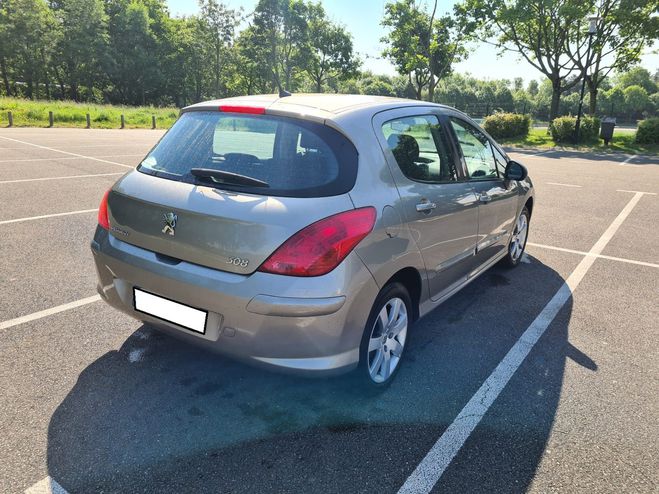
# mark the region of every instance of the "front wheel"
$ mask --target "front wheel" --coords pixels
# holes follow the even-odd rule
[[[408,338],[408,328],[411,323],[412,308],[409,294],[403,285],[399,283],[392,283],[384,288],[376,300],[372,309],[365,328],[360,349],[360,366],[359,370],[362,380],[373,386],[380,387],[385,387],[389,385],[399,368]]]
[[[520,262],[524,253],[528,235],[528,231],[530,216],[529,211],[526,206],[522,210],[515,224],[508,248],[508,254],[503,258],[504,263],[511,267],[517,266]]]

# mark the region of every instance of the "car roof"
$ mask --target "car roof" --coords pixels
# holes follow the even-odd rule
[[[342,114],[360,111],[373,114],[386,109],[408,106],[434,106],[440,108],[448,108],[443,105],[423,101],[381,96],[347,94],[313,93],[297,93],[289,96],[281,97],[275,94],[244,96],[221,99],[202,102],[186,107],[183,111],[205,110],[210,109],[215,110],[222,105],[240,105],[265,107],[268,114],[294,114],[327,119],[331,119]]]

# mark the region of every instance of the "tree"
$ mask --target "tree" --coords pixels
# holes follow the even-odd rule
[[[609,110],[609,115],[613,116],[616,112],[622,110],[624,106],[625,102],[625,96],[623,90],[619,86],[615,86],[617,87],[612,88],[604,93],[604,100],[608,110]]]
[[[95,85],[105,74],[104,68],[107,64],[107,46],[108,42],[107,19],[102,0],[62,0],[62,8],[58,11],[62,28],[62,35],[57,48],[58,65],[65,75],[60,78],[60,84],[63,88],[63,81],[68,82],[70,98],[76,101],[80,100],[80,86],[85,83],[89,98],[93,98],[92,92]]]
[[[48,68],[53,45],[57,31],[53,14],[44,0],[8,0],[0,4],[0,34],[2,42],[0,46],[0,67],[5,91],[8,95],[17,94],[17,89],[13,88],[9,78],[13,75],[15,83],[20,82],[25,84],[25,95],[29,98],[39,97],[40,84],[44,83],[47,89],[46,96],[50,96],[48,76]]]
[[[237,18],[236,11],[227,8],[224,4],[220,3],[216,0],[199,0],[201,15],[201,25],[204,33],[207,37],[208,43],[212,48],[214,91],[215,97],[219,97],[221,93],[220,83],[222,67],[222,59],[223,55],[229,48],[233,40],[235,27],[237,24]]]
[[[252,37],[253,45],[251,50],[256,59],[266,67],[270,73],[275,87],[280,91],[293,89],[293,74],[295,69],[304,70],[310,54],[307,17],[308,13],[308,5],[302,0],[259,0],[254,12]]]
[[[634,114],[638,114],[647,109],[650,104],[650,100],[647,92],[643,87],[636,85],[630,86],[624,89],[624,96],[626,109],[630,114],[630,118]]]
[[[453,64],[467,54],[462,42],[463,35],[451,16],[436,17],[437,1],[435,0],[432,12],[428,12],[417,4],[415,0],[399,0],[386,5],[382,25],[391,29],[388,36],[383,37],[381,41],[388,45],[383,53],[395,66],[399,74],[408,77],[410,84],[415,88],[416,98],[421,100],[424,88],[428,88],[428,100],[433,101],[435,89],[440,79],[450,73]]]
[[[579,29],[579,23],[585,16],[587,6],[582,2],[574,0],[466,0],[456,6],[456,12],[462,23],[479,36],[486,38],[497,36],[495,44],[502,49],[518,53],[525,61],[545,75],[551,83],[552,90],[549,119],[553,120],[558,114],[561,93],[577,84],[578,77],[568,83],[567,78],[578,71],[578,66],[574,61],[565,56],[565,47],[574,36],[575,29]]]
[[[651,76],[650,72],[641,66],[635,66],[626,71],[619,74],[615,79],[616,85],[624,88],[635,85],[641,86],[650,94],[657,92],[658,86]]]
[[[597,17],[595,34],[591,37],[586,34],[588,21],[584,18],[577,24],[578,28],[566,44],[566,52],[585,77],[589,92],[589,110],[592,115],[596,112],[598,92],[606,78],[612,71],[623,72],[634,64],[639,62],[644,48],[651,45],[659,36],[659,18],[653,15],[658,7],[656,2],[645,0],[595,0],[593,8],[586,13]],[[646,70],[648,83],[651,75]]]
[[[329,21],[322,6],[318,4],[309,7],[308,35],[310,46],[310,55],[306,67],[306,72],[314,83],[316,92],[322,92],[323,85],[328,79],[334,78],[342,81],[355,75],[360,63],[353,53],[352,37],[344,28]]]

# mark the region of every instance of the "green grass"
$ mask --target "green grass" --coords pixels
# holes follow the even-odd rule
[[[125,116],[125,128],[152,128],[152,115],[156,115],[156,127],[163,129],[169,128],[179,115],[179,110],[175,108],[137,107],[88,104],[69,101],[47,101],[41,100],[35,101],[16,98],[0,97],[0,127],[8,127],[8,110],[13,113],[13,125],[19,127],[49,127],[49,111],[53,111],[54,119],[54,127],[86,128],[86,114],[90,113],[91,127],[104,129],[121,128],[121,113]]]
[[[603,141],[584,143],[579,145],[567,144],[564,143],[558,144],[554,142],[550,134],[547,133],[546,129],[541,129],[533,128],[529,133],[529,135],[523,138],[515,138],[501,139],[499,142],[503,145],[526,148],[532,148],[549,149],[553,148],[560,149],[588,151],[595,152],[616,152],[636,154],[659,154],[659,145],[655,144],[647,145],[634,143],[635,132],[631,132],[627,129],[623,129],[614,131],[613,140],[606,147]]]

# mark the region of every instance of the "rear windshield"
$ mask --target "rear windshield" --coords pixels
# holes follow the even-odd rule
[[[348,192],[354,185],[357,169],[357,151],[343,135],[327,126],[308,121],[276,116],[235,114],[209,111],[185,112],[137,168],[142,172],[173,180],[263,195],[298,197],[315,197],[336,195]],[[213,174],[214,170],[227,173]]]

